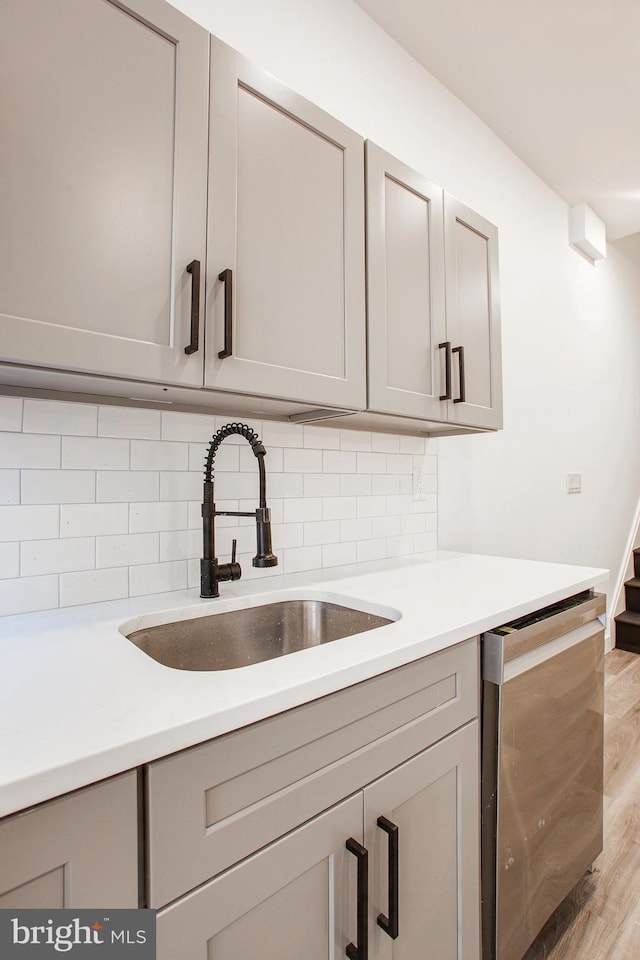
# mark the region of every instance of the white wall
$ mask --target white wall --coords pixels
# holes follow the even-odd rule
[[[640,422],[640,282],[637,267],[611,247],[608,259],[593,266],[568,246],[567,206],[465,107],[383,33],[351,0],[173,0],[175,5],[312,100],[429,177],[500,227],[505,429],[496,435],[439,440],[439,547],[607,566],[616,574],[626,562],[625,547],[640,488],[640,446],[635,440]],[[584,493],[576,497],[565,494],[565,473],[582,472]]]

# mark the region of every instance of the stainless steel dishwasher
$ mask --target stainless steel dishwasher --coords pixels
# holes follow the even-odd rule
[[[482,644],[482,818],[483,960],[520,960],[548,918],[602,851],[603,758],[603,682],[604,630],[599,618],[605,611],[605,596],[585,591],[483,635]]]

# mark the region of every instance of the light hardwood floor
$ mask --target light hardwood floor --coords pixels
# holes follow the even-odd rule
[[[640,656],[614,649],[605,658],[604,851],[596,861],[594,874],[586,874],[547,923],[522,960],[640,960]]]

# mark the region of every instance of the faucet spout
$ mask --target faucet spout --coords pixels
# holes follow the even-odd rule
[[[208,448],[205,463],[202,510],[203,526],[203,556],[201,560],[201,597],[219,597],[219,582],[240,579],[241,567],[235,560],[235,549],[231,562],[220,564],[215,554],[215,516],[256,516],[256,554],[252,561],[254,567],[265,568],[277,565],[278,561],[272,549],[270,515],[266,500],[266,472],[264,462],[266,450],[259,437],[248,425],[240,423],[228,423],[214,434]],[[214,462],[217,451],[223,440],[232,435],[238,435],[247,440],[258,462],[259,478],[259,505],[254,512],[232,511],[217,511],[214,500]]]

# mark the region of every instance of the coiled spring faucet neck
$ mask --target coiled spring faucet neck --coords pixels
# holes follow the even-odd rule
[[[273,554],[271,541],[270,513],[266,501],[266,473],[264,461],[266,450],[257,433],[246,424],[232,422],[219,429],[210,442],[205,461],[202,513],[203,521],[203,556],[201,562],[201,597],[219,597],[219,581],[236,580],[241,577],[241,566],[236,561],[236,541],[233,540],[231,563],[219,564],[215,554],[215,516],[255,516],[256,522],[257,552],[252,561],[253,566],[264,568],[277,565],[277,557]],[[259,476],[259,505],[255,513],[239,511],[216,511],[214,499],[214,460],[220,444],[228,437],[234,435],[242,436],[247,440],[258,462]]]

